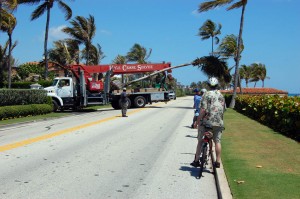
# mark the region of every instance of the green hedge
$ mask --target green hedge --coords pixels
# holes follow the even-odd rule
[[[48,104],[49,102],[46,91],[42,89],[0,89],[0,106],[22,105],[35,104]]]
[[[240,112],[244,114],[281,133],[298,141],[300,141],[300,97],[291,97],[274,95],[274,96],[269,95],[257,96],[240,95],[236,97],[235,109]]]
[[[46,80],[41,80],[37,82],[12,82],[11,84],[11,88],[14,89],[30,89],[30,85],[35,84],[39,84],[43,87],[48,87],[52,85],[53,81],[51,79],[50,81]],[[6,82],[3,86],[7,88],[8,86]]]
[[[30,105],[24,105],[8,106],[4,106],[0,107],[0,120],[3,120],[16,118],[30,116],[35,115],[39,115],[46,114],[52,112],[52,105],[46,104],[32,104]]]

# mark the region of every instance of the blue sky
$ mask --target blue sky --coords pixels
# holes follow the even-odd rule
[[[202,41],[197,35],[199,29],[207,19],[222,24],[221,35],[218,35],[221,39],[230,34],[238,35],[241,9],[226,11],[224,7],[198,14],[197,9],[202,0],[87,0],[76,0],[72,1],[64,0],[73,9],[73,17],[78,16],[87,17],[92,14],[95,18],[97,31],[93,44],[99,43],[106,56],[101,62],[108,65],[118,54],[125,55],[136,42],[148,49],[152,48],[152,53],[148,61],[155,62],[171,62],[173,66],[191,62],[198,57],[207,56],[211,50],[211,40]],[[300,93],[300,11],[300,0],[249,0],[246,9],[243,37],[245,48],[242,54],[241,64],[248,65],[259,62],[265,64],[267,69],[267,74],[270,78],[265,81],[265,87],[275,88],[288,91],[290,93]],[[18,23],[13,35],[13,40],[17,40],[18,44],[12,55],[21,63],[41,60],[43,55],[43,47],[46,15],[34,21],[30,21],[30,15],[36,6],[21,5],[15,13]],[[67,37],[60,31],[63,26],[70,26],[69,22],[64,20],[64,15],[56,5],[51,14],[49,42],[47,46],[52,47],[52,42]],[[182,85],[188,85],[192,82],[204,81],[208,78],[197,68],[190,66],[173,70],[173,75]],[[2,32],[0,38],[1,44],[7,38]],[[231,66],[235,63],[231,60],[227,63]],[[256,87],[261,87],[262,83],[258,82]],[[255,86],[251,82],[250,87]]]

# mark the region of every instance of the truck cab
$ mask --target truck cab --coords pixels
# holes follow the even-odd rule
[[[44,89],[47,90],[47,95],[51,97],[54,106],[53,110],[56,111],[61,107],[73,107],[74,105],[74,99],[76,91],[76,90],[74,87],[73,79],[69,77],[62,77],[58,78],[55,78],[52,85],[53,86],[47,87]]]

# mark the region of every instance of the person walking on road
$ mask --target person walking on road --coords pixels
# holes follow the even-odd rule
[[[220,168],[221,156],[221,138],[222,132],[224,128],[223,116],[225,108],[225,99],[218,89],[217,91],[218,84],[218,80],[214,77],[210,77],[208,81],[209,86],[211,91],[207,91],[203,96],[200,105],[200,114],[197,120],[198,132],[198,142],[196,150],[195,159],[190,165],[196,167],[200,166],[199,158],[200,160],[200,153],[202,145],[202,138],[204,134],[207,129],[205,128],[210,128],[213,134],[213,140],[215,144],[216,157],[216,161],[214,164],[216,168]]]
[[[128,94],[126,92],[126,88],[124,87],[122,92],[121,95],[121,105],[122,117],[129,117],[125,114],[127,113],[128,101]]]

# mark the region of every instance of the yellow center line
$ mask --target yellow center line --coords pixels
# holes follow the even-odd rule
[[[119,117],[120,117],[120,115],[116,115],[118,116],[115,116],[107,118],[92,122],[80,125],[62,130],[44,135],[32,138],[17,142],[1,146],[0,147],[0,152],[3,152],[9,150],[27,145],[44,140],[48,139],[65,134],[73,132],[80,129],[86,128],[92,126],[109,121],[116,119]],[[130,111],[129,114],[130,115],[138,112],[144,110],[142,109],[135,109],[137,110]]]

